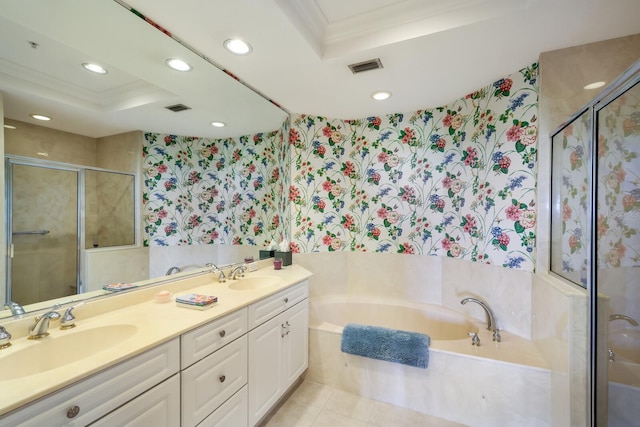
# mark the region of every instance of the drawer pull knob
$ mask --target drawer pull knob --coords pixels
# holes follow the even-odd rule
[[[223,375],[219,377],[220,382],[223,383],[226,379],[225,375]]]
[[[288,303],[289,300],[288,297],[285,297],[284,300],[285,303]]]
[[[79,414],[80,410],[79,406],[75,405],[68,409],[66,416],[70,419],[73,418]]]
[[[223,330],[219,332],[220,337],[224,337],[226,335],[226,331],[224,330]]]

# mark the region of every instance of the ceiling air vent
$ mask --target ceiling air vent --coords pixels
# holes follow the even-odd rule
[[[349,69],[355,74],[371,70],[380,69],[384,68],[379,58],[374,58],[376,59],[369,60],[362,62],[348,65]]]
[[[183,104],[177,104],[165,107],[165,108],[174,112],[178,112],[187,110],[191,109],[191,108]]]

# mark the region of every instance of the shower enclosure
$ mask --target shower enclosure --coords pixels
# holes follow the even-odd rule
[[[551,271],[588,290],[590,303],[590,355],[591,425],[612,427],[634,425],[640,417],[640,336],[640,210],[640,60],[629,69],[597,97],[552,134]]]

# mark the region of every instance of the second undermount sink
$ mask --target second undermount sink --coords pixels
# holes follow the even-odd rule
[[[8,354],[0,353],[0,364],[8,368],[0,370],[0,381],[14,379],[34,375],[55,369],[93,356],[132,337],[139,329],[134,325],[120,324],[92,328],[83,330],[76,330],[64,331],[39,340],[26,341],[26,346],[11,352],[7,349]]]
[[[280,278],[273,276],[250,276],[233,281],[228,284],[228,288],[234,290],[255,290],[275,285],[281,282]]]

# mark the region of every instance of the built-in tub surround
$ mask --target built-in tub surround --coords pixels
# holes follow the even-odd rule
[[[465,315],[440,306],[381,298],[340,296],[311,297],[310,306],[310,361],[306,379],[457,422],[475,426],[517,425],[522,426],[551,426],[550,398],[551,374],[533,342],[508,333],[503,333],[503,341],[499,343],[492,342],[492,333],[486,330],[484,322],[473,322]],[[424,332],[431,336],[428,369],[422,369],[350,355],[340,352],[341,328],[349,322],[390,327],[395,329]],[[472,346],[466,331],[478,332],[481,342],[480,347]]]
[[[28,328],[33,322],[33,316],[20,319],[13,319],[2,324],[13,336],[13,345],[0,351],[0,365],[4,356],[11,357],[13,353],[23,351],[30,346],[37,348],[43,341],[77,333],[81,336],[89,330],[98,330],[116,325],[132,325],[137,329],[131,334],[131,328],[125,328],[129,337],[79,360],[36,374],[24,377],[0,379],[0,388],[12,393],[0,393],[0,416],[10,411],[138,354],[142,353],[199,326],[230,313],[308,278],[312,274],[301,266],[293,265],[276,272],[269,261],[263,261],[258,271],[247,275],[277,276],[280,281],[267,287],[238,291],[218,282],[210,272],[199,274],[179,273],[172,277],[171,282],[115,295],[109,298],[90,301],[74,310],[76,318],[76,327],[69,330],[60,330],[57,324],[50,324],[49,337],[33,341],[26,338]],[[174,295],[195,292],[216,295],[219,299],[215,306],[204,311],[176,307],[175,302],[165,303],[156,302],[156,294],[166,289]],[[81,339],[77,343],[69,342],[64,351],[68,351],[70,361],[74,356],[74,345],[82,347],[87,340]]]
[[[481,322],[486,322],[486,315],[481,307],[471,304],[460,306],[460,299],[467,297],[474,297],[487,302],[496,314],[498,326],[503,330],[527,339],[531,339],[531,319],[532,279],[534,275],[530,272],[476,263],[469,261],[425,255],[414,255],[349,252],[294,254],[295,262],[315,273],[310,282],[310,297],[335,295],[370,296],[441,305],[458,312],[464,313]]]

